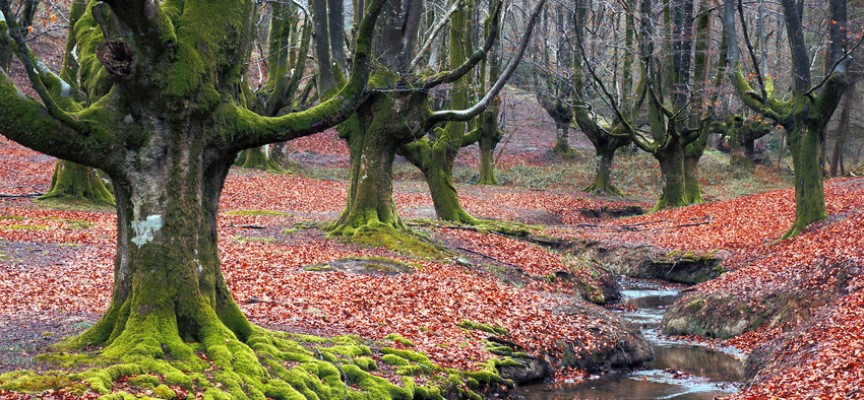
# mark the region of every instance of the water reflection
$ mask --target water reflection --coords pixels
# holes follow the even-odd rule
[[[603,400],[655,399],[706,400],[736,392],[737,388],[733,382],[742,382],[744,373],[742,363],[730,354],[665,338],[656,333],[666,308],[678,297],[678,291],[658,287],[650,282],[631,281],[623,293],[626,307],[621,316],[640,326],[647,339],[652,342],[655,354],[655,360],[645,365],[643,369],[632,373],[606,376],[578,384],[562,387],[550,385],[535,385],[518,389],[515,394],[529,400],[562,400],[566,399]]]

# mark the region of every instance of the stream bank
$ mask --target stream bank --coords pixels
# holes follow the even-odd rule
[[[655,355],[654,360],[646,363],[637,370],[592,377],[584,382],[572,385],[544,384],[521,387],[515,391],[516,398],[531,400],[587,399],[594,400],[658,399],[703,400],[735,393],[745,376],[743,363],[734,354],[715,350],[660,335],[660,323],[666,310],[679,296],[680,286],[668,285],[649,280],[625,278],[622,283],[623,308],[619,312],[624,319],[640,327],[643,334],[651,344]]]

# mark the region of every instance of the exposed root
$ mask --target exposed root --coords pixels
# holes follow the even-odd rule
[[[152,320],[134,322],[130,320],[126,331],[98,353],[74,352],[50,353],[39,357],[43,361],[78,371],[72,373],[60,372],[36,373],[24,370],[0,375],[0,387],[15,391],[38,392],[49,389],[64,389],[67,393],[79,394],[90,391],[120,399],[133,398],[145,393],[163,398],[175,398],[177,390],[204,394],[202,398],[218,400],[275,399],[294,400],[317,399],[478,399],[482,397],[474,391],[497,390],[499,385],[513,385],[498,374],[497,367],[501,360],[492,360],[477,371],[461,371],[445,368],[431,362],[425,355],[408,350],[382,348],[383,357],[373,357],[372,350],[358,338],[346,336],[327,339],[318,337],[277,332],[255,327],[247,340],[241,341],[213,315],[211,324],[200,328],[202,337],[196,342],[184,342],[177,333],[176,324],[159,324],[155,314]],[[401,384],[394,383],[379,371],[378,361],[388,364],[398,360],[395,376]],[[413,377],[422,374],[425,385],[416,384]],[[122,380],[124,392],[117,392],[117,380]],[[79,336],[66,344],[82,343]]]
[[[584,192],[601,195],[609,195],[621,197],[625,197],[625,193],[620,190],[615,186],[611,184],[605,184],[599,183],[596,181],[590,185],[583,190]]]
[[[440,256],[442,251],[428,239],[411,230],[397,217],[388,219],[392,222],[381,222],[376,211],[371,211],[363,213],[357,213],[352,216],[342,218],[327,228],[328,236],[343,239],[353,243],[371,246],[382,246],[395,251],[415,256],[432,258]]]

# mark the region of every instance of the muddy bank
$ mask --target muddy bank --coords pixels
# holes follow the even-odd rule
[[[844,263],[829,265],[814,265],[809,275],[790,276],[788,280],[778,285],[763,287],[757,292],[742,291],[738,294],[706,292],[698,288],[684,296],[671,307],[664,317],[662,326],[664,334],[675,335],[694,335],[722,339],[732,338],[764,326],[773,327],[786,323],[797,324],[810,319],[819,308],[834,302],[839,298],[848,293],[847,287],[851,279],[861,274],[862,266],[852,263]],[[734,275],[730,280],[735,281]]]
[[[662,249],[654,246],[629,244],[609,241],[583,240],[559,240],[554,238],[530,237],[531,241],[575,256],[590,261],[603,269],[607,269],[615,274],[637,278],[658,279],[674,283],[695,284],[714,279],[728,271],[721,264],[727,254],[722,251],[698,252]]]

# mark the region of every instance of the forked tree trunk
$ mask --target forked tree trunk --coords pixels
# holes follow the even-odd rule
[[[98,205],[115,205],[114,197],[105,185],[99,175],[98,171],[92,168],[64,160],[57,160],[49,191],[38,199],[42,200],[83,201]]]
[[[408,231],[399,216],[393,198],[392,167],[396,152],[401,142],[386,126],[397,116],[392,110],[394,102],[381,96],[359,110],[357,115],[340,127],[347,137],[352,158],[349,180],[349,196],[345,209],[340,216],[328,229],[331,235],[348,237],[357,242],[366,242],[365,238],[372,238],[377,235],[387,235]]]

